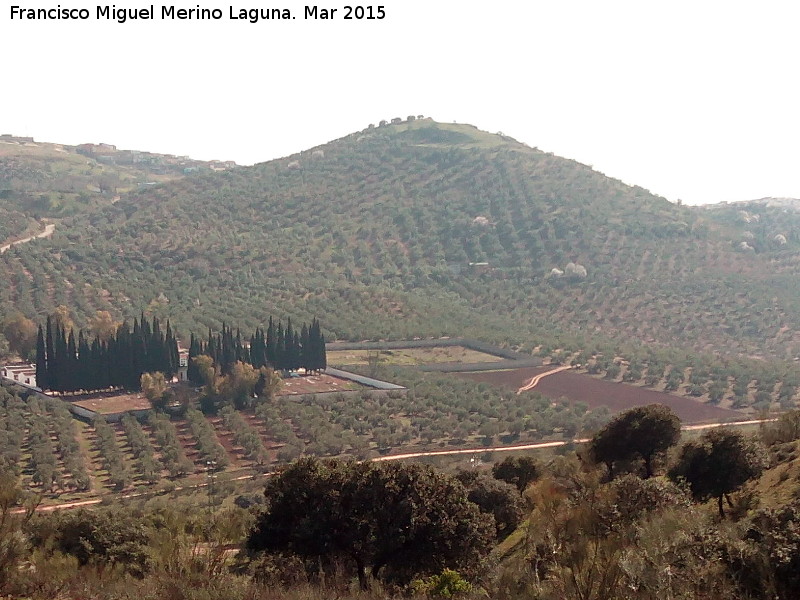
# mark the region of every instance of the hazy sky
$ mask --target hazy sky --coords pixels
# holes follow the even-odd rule
[[[3,0],[0,15],[0,53],[4,83],[0,99],[0,131],[60,143],[107,142],[125,148],[253,163],[284,156],[348,134],[383,119],[421,114],[443,121],[467,122],[492,132],[500,131],[532,146],[591,165],[605,173],[669,198],[693,204],[774,196],[800,197],[800,111],[797,33],[800,11],[795,2],[506,1],[383,0],[384,20],[343,20],[345,3],[319,4],[325,8],[339,8],[332,21],[303,20],[304,5],[291,0],[245,0],[241,3],[201,2],[200,8],[221,8],[223,20],[161,20],[161,4],[154,4],[157,19],[124,23],[96,19],[97,5],[83,0],[61,0],[61,8],[88,8],[89,21],[11,21],[11,5],[47,9],[59,3],[37,0]],[[251,22],[229,19],[230,8],[291,8],[296,20]],[[147,2],[121,0],[117,8],[148,7]],[[197,8],[198,3],[178,2],[176,8]]]

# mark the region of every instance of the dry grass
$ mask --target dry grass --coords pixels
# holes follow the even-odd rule
[[[81,407],[104,415],[137,410],[149,410],[151,406],[150,402],[140,393],[127,393],[103,392],[82,396],[77,400],[71,403]]]
[[[431,364],[497,362],[503,358],[460,346],[441,346],[439,347],[380,350],[378,356],[380,364],[403,366],[415,366]],[[361,366],[368,366],[370,356],[375,354],[375,350],[334,350],[327,353],[328,363],[336,365]]]

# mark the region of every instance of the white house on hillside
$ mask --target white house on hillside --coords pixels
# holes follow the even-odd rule
[[[0,367],[0,376],[7,379],[28,387],[37,388],[36,381],[36,367],[34,364],[22,363],[16,363]]]

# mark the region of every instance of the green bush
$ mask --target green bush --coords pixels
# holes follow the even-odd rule
[[[450,569],[444,569],[440,574],[431,576],[427,578],[414,580],[411,585],[414,594],[425,595],[436,598],[451,598],[455,596],[464,595],[472,591],[472,585],[467,581],[463,579],[457,571]]]

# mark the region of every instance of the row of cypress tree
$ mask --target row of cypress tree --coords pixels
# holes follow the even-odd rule
[[[228,374],[236,362],[248,363],[257,369],[267,365],[275,370],[294,371],[303,368],[309,371],[320,371],[325,369],[327,365],[324,334],[321,333],[319,321],[315,318],[309,326],[304,322],[299,331],[294,328],[289,318],[285,327],[280,320],[276,325],[271,316],[266,331],[258,327],[245,344],[239,330],[235,332],[223,323],[222,332],[215,336],[209,330],[208,341],[204,342],[192,334],[190,344],[189,354],[188,379],[196,383],[201,383],[201,379],[192,359],[200,355],[209,355],[221,370],[223,375]]]
[[[168,380],[177,372],[179,364],[178,345],[168,320],[164,332],[157,317],[151,322],[142,314],[141,319],[134,319],[133,328],[126,322],[118,327],[115,334],[105,341],[96,336],[91,342],[81,329],[76,336],[73,328],[67,333],[62,325],[54,324],[49,316],[44,329],[39,325],[37,336],[36,367],[37,386],[44,390],[63,392],[88,391],[117,387],[133,390],[139,390],[141,375],[146,372],[161,371]]]

